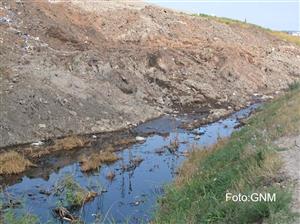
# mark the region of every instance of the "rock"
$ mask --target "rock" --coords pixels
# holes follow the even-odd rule
[[[70,109],[69,113],[73,116],[77,116],[77,113],[75,111],[71,111]]]

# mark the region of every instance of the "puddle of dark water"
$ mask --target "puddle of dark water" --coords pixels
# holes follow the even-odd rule
[[[56,207],[59,202],[59,198],[53,194],[49,195],[41,194],[40,192],[51,191],[56,186],[60,179],[66,175],[71,174],[78,183],[83,187],[98,192],[102,189],[108,190],[88,203],[76,213],[85,223],[98,223],[104,219],[104,223],[112,220],[116,223],[138,223],[150,221],[158,197],[163,194],[163,189],[164,185],[170,183],[176,174],[177,168],[181,165],[185,158],[183,154],[192,147],[190,145],[198,145],[203,147],[207,147],[215,143],[221,138],[230,136],[239,123],[239,119],[248,117],[251,112],[258,107],[258,103],[251,106],[236,113],[225,119],[220,120],[214,123],[197,128],[191,131],[187,131],[179,128],[181,123],[194,118],[191,116],[176,116],[178,117],[166,116],[143,124],[136,128],[135,131],[142,134],[155,132],[160,134],[167,133],[168,135],[161,135],[155,134],[148,137],[145,142],[134,145],[118,153],[123,159],[113,164],[101,167],[100,171],[87,175],[81,172],[79,164],[75,163],[61,168],[56,172],[51,173],[47,179],[39,178],[31,178],[24,176],[20,182],[11,186],[6,187],[5,192],[12,197],[22,199],[26,210],[39,217],[41,223],[45,223],[50,220],[54,220],[54,223],[61,223],[53,218],[52,209]],[[139,157],[143,158],[142,163],[133,170],[123,171],[122,168],[130,163],[130,160],[135,157]],[[180,143],[176,156],[164,148],[170,144],[174,139],[178,139]],[[106,178],[107,173],[113,170],[116,174],[115,180],[111,181]]]

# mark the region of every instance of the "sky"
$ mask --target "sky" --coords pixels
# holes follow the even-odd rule
[[[226,17],[243,21],[246,19],[248,23],[251,23],[275,30],[288,31],[300,31],[300,0],[230,0],[146,0],[146,2],[153,3],[165,7],[192,13],[202,13],[222,17]]]

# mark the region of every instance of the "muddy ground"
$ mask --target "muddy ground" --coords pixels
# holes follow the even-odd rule
[[[197,17],[142,3],[126,3],[110,1],[101,2],[77,1],[62,2],[50,1],[22,1],[2,0],[0,7],[0,147],[70,134],[104,132],[121,129],[167,113],[183,110],[211,110],[212,118],[219,117],[245,106],[257,95],[268,95],[278,93],[300,77],[300,47],[276,38],[261,28],[240,24],[224,24],[205,17]]]

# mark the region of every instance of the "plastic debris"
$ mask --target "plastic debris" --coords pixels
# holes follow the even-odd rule
[[[36,142],[35,142],[30,145],[34,146],[40,146],[44,144],[44,142],[40,141]]]
[[[145,141],[147,139],[145,138],[140,136],[136,136],[136,141]]]

